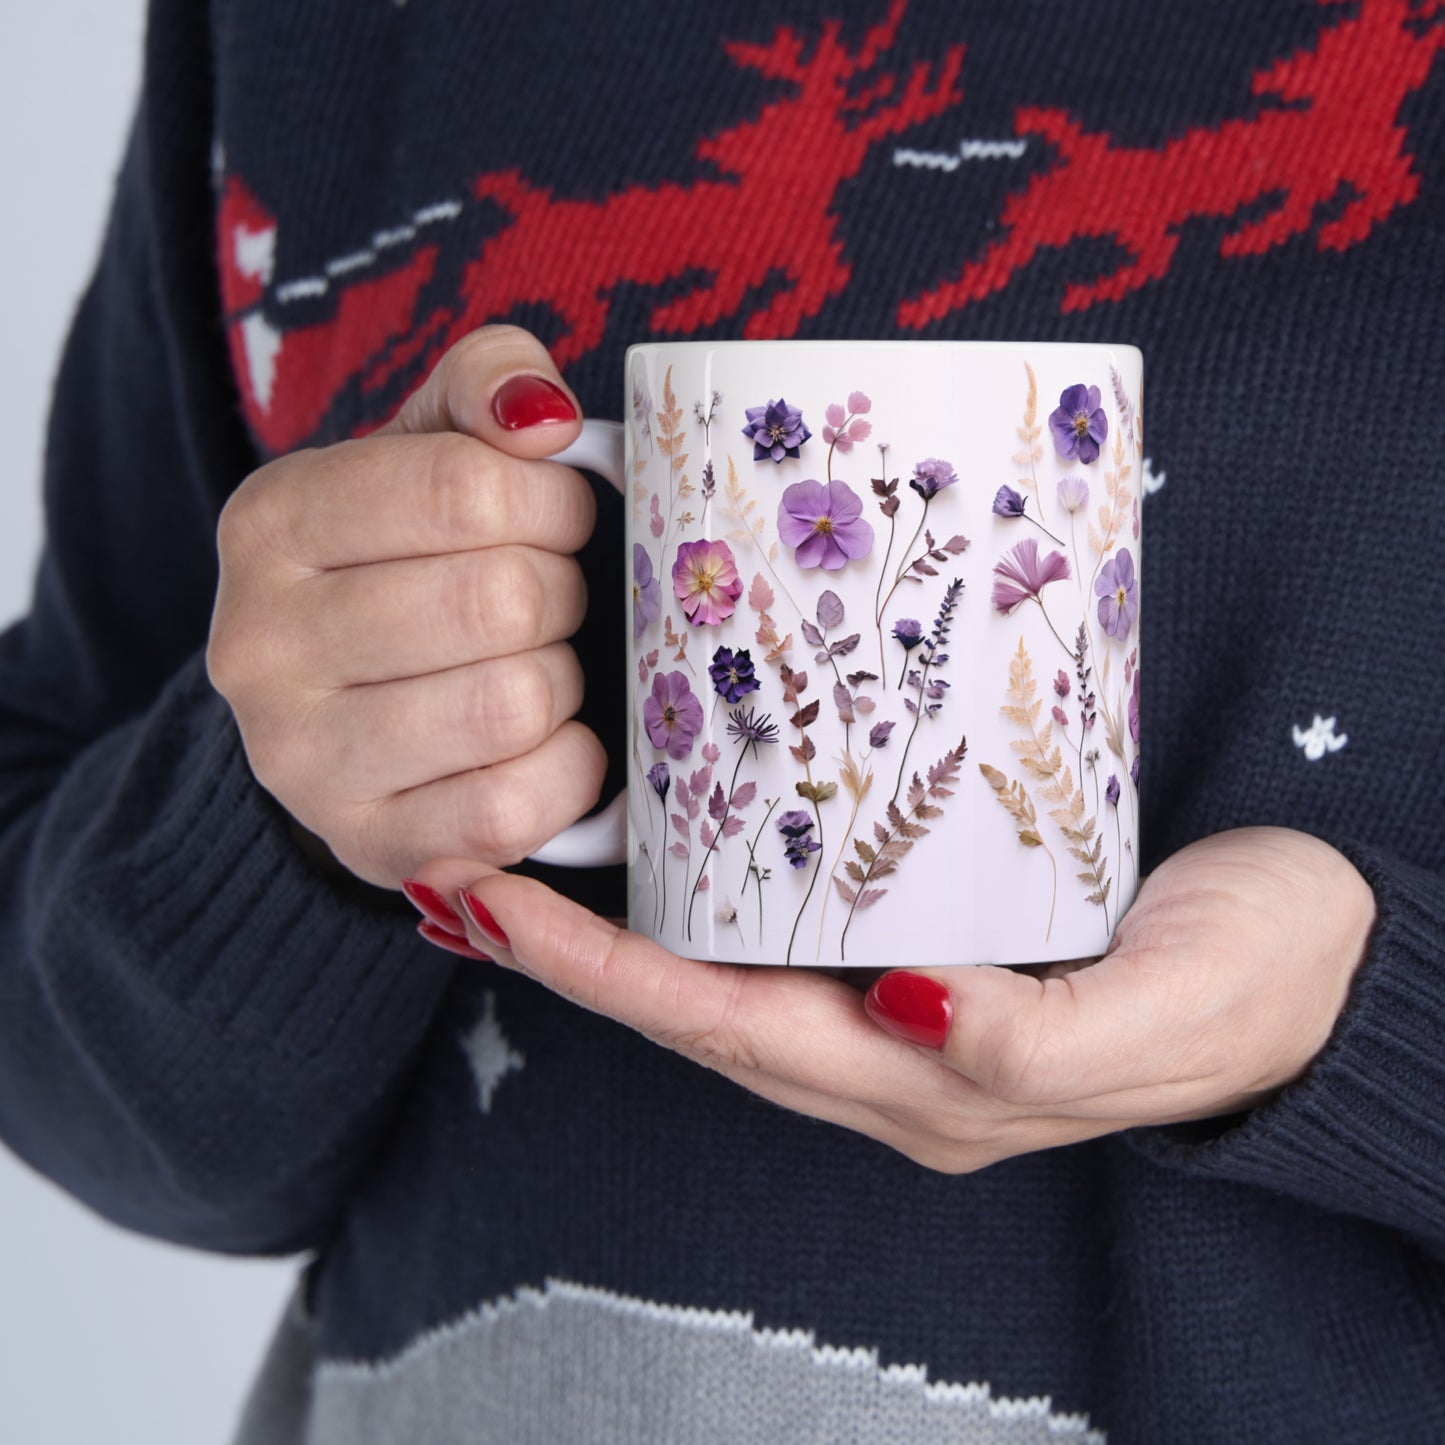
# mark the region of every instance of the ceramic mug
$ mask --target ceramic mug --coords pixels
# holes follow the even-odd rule
[[[713,960],[836,967],[1039,962],[1100,955],[1138,887],[1139,652],[1142,357],[1134,347],[1079,343],[657,342],[628,350],[623,424],[593,422],[560,459],[604,474],[622,491],[628,512],[629,787],[608,811],[571,829],[537,855],[549,862],[628,861],[629,925],[682,955]]]

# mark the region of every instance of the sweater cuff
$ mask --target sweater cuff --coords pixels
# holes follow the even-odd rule
[[[270,1054],[308,1060],[325,1052],[331,1068],[344,1061],[360,1065],[359,1079],[413,1045],[453,972],[448,961],[416,940],[412,911],[395,895],[309,862],[293,838],[288,816],[253,778],[229,708],[211,687],[198,657],[174,679],[114,770],[118,780],[88,846],[81,885],[55,905],[71,938],[98,930],[97,944],[136,985],[233,1041],[264,1041]]]
[[[1411,1234],[1439,1248],[1445,1245],[1445,949],[1445,883],[1436,875],[1365,848],[1337,844],[1372,887],[1378,916],[1367,952],[1330,1039],[1304,1076],[1267,1104],[1222,1129],[1218,1120],[1170,1128],[1133,1131],[1130,1142],[1156,1161],[1194,1173],[1259,1185],[1335,1212],[1360,1216]]]

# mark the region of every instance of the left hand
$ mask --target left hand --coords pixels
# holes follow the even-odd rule
[[[1223,1115],[1257,1106],[1303,1072],[1330,1036],[1366,947],[1375,914],[1372,890],[1344,856],[1314,837],[1281,828],[1250,828],[1216,835],[1183,849],[1148,878],[1101,961],[1020,971],[999,967],[944,968],[885,974],[864,997],[849,981],[806,970],[735,966],[681,959],[659,945],[607,922],[532,880],[449,859],[427,865],[420,878],[453,903],[464,886],[509,941],[505,947],[466,920],[471,945],[588,1009],[606,1014],[779,1104],[866,1134],[939,1171],[968,1172],[1009,1157],[1135,1127]]]

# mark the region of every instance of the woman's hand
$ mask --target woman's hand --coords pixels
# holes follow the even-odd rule
[[[1370,887],[1344,857],[1318,839],[1285,829],[1253,828],[1217,835],[1182,850],[1148,878],[1103,960],[1025,971],[981,966],[884,974],[864,997],[848,981],[804,970],[730,966],[687,960],[593,915],[534,881],[447,859],[427,865],[421,878],[460,909],[451,926],[478,949],[585,1007],[608,1015],[779,1104],[875,1137],[932,1169],[964,1173],[1012,1156],[1135,1127],[1227,1114],[1259,1104],[1302,1073],[1325,1043],[1341,1011],[1374,922]]]
[[[573,556],[594,527],[592,490],[577,471],[542,459],[573,441],[580,413],[539,341],[514,327],[488,327],[457,344],[389,426],[368,438],[286,456],[253,473],[228,501],[219,526],[220,580],[207,657],[211,680],[235,713],[251,767],[262,785],[348,869],[370,882],[393,887],[428,857],[460,854],[492,865],[516,862],[579,817],[597,800],[606,763],[598,740],[572,718],[582,699],[582,672],[568,643],[587,606],[583,576]]]

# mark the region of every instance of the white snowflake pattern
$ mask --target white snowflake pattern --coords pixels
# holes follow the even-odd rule
[[[469,1062],[476,1085],[479,1107],[484,1114],[490,1113],[493,1098],[500,1083],[508,1074],[520,1071],[525,1063],[524,1056],[513,1048],[503,1032],[496,1016],[496,996],[488,990],[483,996],[483,1013],[476,1023],[460,1040]]]
[[[1294,725],[1292,732],[1294,745],[1303,750],[1305,758],[1310,761],[1319,761],[1328,753],[1338,752],[1348,741],[1348,734],[1335,734],[1336,717],[1323,718],[1316,714],[1310,727],[1306,730]]]

